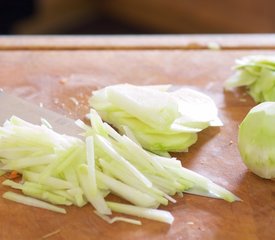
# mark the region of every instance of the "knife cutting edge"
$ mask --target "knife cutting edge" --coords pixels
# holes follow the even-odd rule
[[[74,120],[62,115],[47,109],[38,106],[20,98],[6,93],[4,91],[0,91],[0,125],[3,125],[4,122],[9,119],[13,116],[16,116],[22,119],[31,123],[41,125],[41,119],[45,119],[50,123],[53,128],[53,130],[61,134],[65,134],[75,136],[79,136],[81,129],[76,125]]]

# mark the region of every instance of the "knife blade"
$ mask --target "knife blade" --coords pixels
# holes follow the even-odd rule
[[[22,119],[31,123],[41,125],[41,119],[43,118],[49,122],[53,128],[53,130],[59,133],[73,136],[77,136],[82,132],[80,128],[76,125],[74,120],[62,115],[55,112],[38,106],[20,98],[6,93],[4,91],[0,91],[0,125],[3,125],[4,122],[9,119],[13,116],[16,116]]]

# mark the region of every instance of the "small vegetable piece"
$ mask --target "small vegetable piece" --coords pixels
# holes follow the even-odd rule
[[[2,195],[3,197],[4,198],[13,201],[27,205],[45,209],[65,214],[66,212],[66,210],[64,209],[53,205],[36,199],[34,198],[23,196],[23,195],[12,192],[7,192]]]
[[[236,73],[228,79],[225,83],[225,89],[229,90],[235,87],[239,87],[243,86],[247,88],[248,92],[254,100],[257,103],[265,101],[275,101],[275,57],[268,55],[253,55],[251,56],[247,56],[236,60],[236,66],[235,64]]]
[[[89,101],[91,107],[98,111],[102,118],[116,127],[120,133],[125,134],[134,141],[138,142],[146,149],[152,152],[163,155],[168,156],[168,151],[176,152],[187,151],[189,147],[197,141],[197,133],[210,126],[221,126],[222,124],[218,117],[216,106],[212,99],[206,95],[197,91],[186,88],[181,88],[172,92],[167,92],[167,87],[142,86],[138,86],[127,84],[121,84],[107,87],[97,91],[94,91],[92,96]]]
[[[260,177],[270,179],[275,177],[275,102],[264,102],[251,109],[239,127],[238,144],[241,156],[244,162],[249,169]]]
[[[155,220],[166,223],[171,224],[173,223],[174,219],[170,212],[162,210],[152,209],[145,208],[134,206],[133,206],[126,204],[111,202],[107,202],[107,204],[113,211],[141,217],[149,219]]]
[[[58,229],[54,231],[46,234],[42,236],[41,240],[42,239],[46,239],[51,237],[56,234],[57,234],[62,230]]]
[[[97,215],[105,221],[109,223],[110,224],[115,223],[113,222],[121,221],[137,225],[142,225],[141,221],[129,218],[123,217],[115,217],[111,218],[96,211],[94,211],[96,215]]]

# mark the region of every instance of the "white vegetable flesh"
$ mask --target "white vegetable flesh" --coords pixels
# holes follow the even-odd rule
[[[94,92],[89,101],[91,107],[98,111],[102,118],[117,128],[121,133],[126,134],[133,140],[136,139],[144,148],[156,153],[161,153],[166,156],[168,151],[175,152],[187,151],[189,147],[197,141],[197,133],[210,126],[221,126],[222,123],[218,117],[217,107],[212,99],[206,95],[197,91],[186,88],[182,88],[168,93],[167,88],[162,89],[151,86],[138,86],[127,84],[120,84],[107,87]]]

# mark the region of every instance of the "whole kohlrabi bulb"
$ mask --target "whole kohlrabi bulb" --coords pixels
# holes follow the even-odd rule
[[[258,105],[251,109],[241,124],[239,128],[238,143],[240,153],[243,161],[250,170],[254,173],[263,178],[270,179],[275,177],[275,102],[265,102]]]

